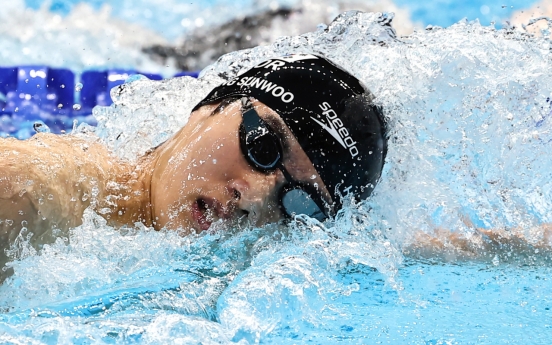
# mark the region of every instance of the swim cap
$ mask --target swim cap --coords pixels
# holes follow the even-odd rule
[[[356,78],[322,57],[305,54],[297,54],[267,60],[246,71],[217,87],[193,109],[231,97],[249,96],[258,100],[278,113],[295,137],[319,174],[339,209],[341,205],[341,197],[351,193],[359,200],[364,199],[370,195],[380,176],[387,148],[385,123],[380,109],[372,103],[373,96]]]

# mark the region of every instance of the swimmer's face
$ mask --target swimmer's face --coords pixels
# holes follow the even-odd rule
[[[151,189],[151,198],[154,224],[156,228],[182,229],[185,233],[210,229],[213,224],[243,222],[255,226],[278,221],[284,217],[278,205],[279,193],[287,181],[280,170],[264,173],[257,170],[248,163],[240,149],[239,128],[242,121],[241,101],[237,101],[217,108],[218,104],[203,106],[191,114],[188,124],[157,150],[159,155],[152,178]],[[280,117],[268,107],[257,101],[253,101],[253,105],[261,118],[265,120],[283,142],[283,164],[295,181],[317,184],[323,200],[331,202],[331,198],[319,176],[307,156]]]

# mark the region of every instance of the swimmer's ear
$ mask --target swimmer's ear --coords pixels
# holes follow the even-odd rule
[[[193,111],[190,115],[190,119],[194,119],[203,117],[207,117],[211,116],[218,104],[206,104],[208,105],[204,105],[197,109]]]
[[[230,97],[222,100],[222,101],[204,105],[194,111],[190,115],[190,119],[194,118],[194,119],[198,116],[214,116],[222,112],[230,105],[240,100],[240,97]]]
[[[228,97],[219,102],[215,103],[212,104],[216,106],[211,113],[211,117],[212,116],[216,115],[222,112],[228,106],[236,102],[242,98],[240,97]]]

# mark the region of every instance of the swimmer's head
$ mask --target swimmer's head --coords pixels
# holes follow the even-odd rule
[[[360,200],[368,198],[380,177],[387,148],[385,123],[381,111],[373,102],[373,96],[360,81],[326,59],[317,56],[300,54],[271,59],[263,62],[216,88],[193,109],[196,110],[205,105],[218,103],[223,100],[234,100],[241,99],[244,117],[240,130],[241,149],[249,163],[258,169],[268,172],[272,169],[280,169],[289,180],[289,175],[281,162],[282,149],[277,137],[270,133],[271,127],[250,112],[249,100],[258,100],[278,114],[295,138],[316,170],[331,197],[332,205],[321,205],[321,199],[315,197],[309,202],[309,196],[316,194],[317,186],[289,181],[280,194],[280,206],[287,215],[295,213],[309,213],[313,206],[307,203],[313,202],[323,209],[324,216],[333,215],[341,206],[342,198],[351,195]]]

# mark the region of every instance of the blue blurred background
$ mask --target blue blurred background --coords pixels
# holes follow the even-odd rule
[[[410,11],[412,21],[428,25],[448,26],[464,18],[471,20],[479,19],[483,25],[488,25],[494,21],[498,26],[510,18],[515,11],[526,9],[538,2],[534,0],[414,0],[393,0],[395,4]],[[48,2],[51,11],[63,14],[68,14],[77,3],[87,3],[96,8],[100,8],[104,3],[112,6],[114,15],[125,16],[123,12],[130,10],[129,6],[125,5],[125,1],[107,0],[52,0]],[[180,3],[204,6],[229,5],[234,4],[238,7],[251,5],[256,1],[240,0],[235,1],[223,0],[198,0],[194,1],[180,1]],[[149,9],[142,12],[133,10],[136,21],[147,24],[152,15]],[[44,5],[47,0],[26,0],[26,5],[35,10]],[[279,3],[293,4],[293,1],[279,1]],[[153,0],[149,2],[154,6],[158,1]]]

